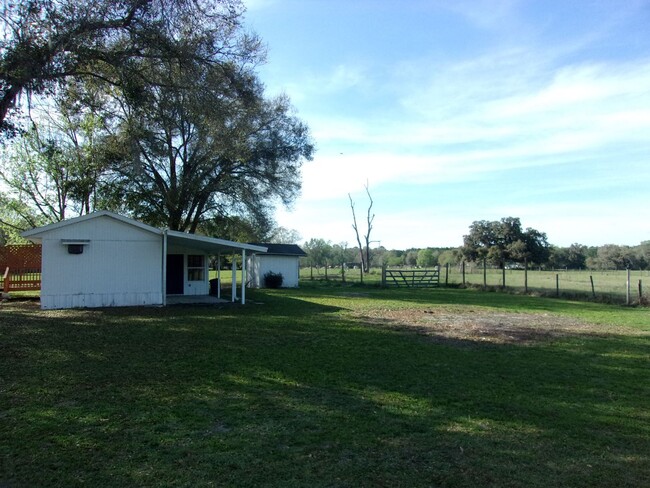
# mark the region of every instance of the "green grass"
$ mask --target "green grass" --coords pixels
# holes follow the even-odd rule
[[[599,297],[622,302],[626,299],[627,277],[627,271],[591,271],[587,270],[579,271],[574,270],[562,271],[548,271],[528,270],[528,285],[530,291],[551,294],[555,293],[558,285],[561,295],[573,294],[580,296],[590,297],[592,293],[590,277],[594,280],[594,293]],[[645,282],[645,287],[641,286],[647,299],[650,288],[650,271],[632,270],[630,274],[631,283],[630,288],[632,300],[638,300],[638,281]],[[523,289],[525,285],[525,274],[523,270],[506,270],[506,286],[512,288]],[[483,285],[483,269],[467,267],[465,279],[468,284]],[[487,272],[487,286],[503,286],[503,275],[501,270],[491,269]],[[448,277],[449,283],[462,283],[462,274],[458,268],[450,268]],[[445,271],[443,267],[441,274],[441,279],[444,283]]]
[[[578,271],[574,270],[564,271],[548,271],[528,270],[528,289],[531,294],[550,296],[555,296],[559,285],[560,296],[567,298],[625,304],[627,289],[627,271]],[[639,304],[639,280],[642,284],[643,303],[650,302],[650,271],[632,270],[630,274],[630,299],[633,304]],[[341,282],[341,269],[328,269],[326,278],[324,268],[316,269],[302,268],[300,272],[301,282],[326,281]],[[523,270],[506,270],[506,288],[512,292],[523,292],[525,287],[525,274]],[[440,275],[440,283],[455,286],[463,283],[462,273],[458,267],[450,267],[448,276],[443,266]],[[467,265],[464,282],[469,286],[483,286],[483,268]],[[501,269],[488,269],[486,275],[487,286],[492,289],[501,288],[503,284],[503,274]],[[372,268],[370,273],[363,276],[364,284],[377,285],[381,284],[381,268]],[[360,283],[360,270],[347,270],[346,281],[352,283]],[[593,297],[590,276],[594,282]]]
[[[31,302],[4,302],[0,307],[0,486],[360,486],[629,487],[650,486],[650,315],[646,309],[452,289],[412,290],[307,285],[298,290],[250,291],[248,306],[143,308],[42,312]],[[531,328],[541,316],[595,325],[550,340],[505,344],[431,336],[366,318],[380,310],[459,314],[530,314]]]

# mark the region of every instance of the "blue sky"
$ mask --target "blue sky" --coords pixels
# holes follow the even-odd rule
[[[287,93],[301,118],[310,126],[317,150],[314,160],[303,165],[303,192],[291,210],[280,209],[276,216],[279,225],[299,231],[303,241],[314,237],[354,244],[348,193],[355,199],[358,216],[363,221],[368,204],[364,186],[368,181],[376,216],[371,238],[387,248],[459,246],[473,221],[520,217],[523,226],[546,232],[550,243],[564,247],[576,242],[589,245],[617,244],[636,245],[650,236],[650,1],[618,0],[382,0],[246,0],[246,24],[268,44],[268,60],[258,71],[270,94]]]

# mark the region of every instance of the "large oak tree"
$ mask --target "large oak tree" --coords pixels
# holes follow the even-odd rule
[[[267,98],[254,70],[264,60],[265,52],[259,39],[242,28],[243,5],[237,0],[54,0],[28,0],[2,9],[2,21],[6,34],[0,46],[0,123],[6,132],[25,110],[21,100],[64,98],[79,116],[101,117],[101,173],[95,173],[97,185],[91,190],[101,193],[104,208],[122,210],[153,225],[194,232],[204,224],[208,230],[234,216],[268,229],[272,207],[279,203],[290,204],[299,192],[301,162],[311,157],[313,149],[306,125],[296,117],[286,96]],[[66,191],[64,202],[55,200],[49,220],[63,219],[68,203],[84,212],[91,211],[88,199]],[[55,164],[41,164],[42,177],[52,180],[51,170],[62,172],[71,180],[79,181],[86,167],[76,167],[65,157]],[[54,154],[63,154],[61,147],[69,134],[47,140]],[[10,177],[22,172],[18,164],[4,172]],[[23,190],[8,197],[20,200]],[[42,123],[33,117],[28,127]]]
[[[244,6],[237,0],[23,0],[3,4],[0,9],[0,130],[7,131],[14,129],[16,124],[12,120],[25,109],[26,104],[20,102],[33,96],[48,95],[72,79],[96,79],[119,87],[126,92],[143,83],[153,83],[138,70],[138,60],[144,59],[166,61],[173,60],[181,64],[196,61],[207,64],[218,64],[251,51],[249,46],[260,44],[256,37],[242,34],[240,21]],[[191,34],[192,43],[177,42]]]
[[[115,168],[120,182],[116,187],[122,190],[128,206],[138,218],[155,225],[165,226],[173,230],[195,232],[204,221],[233,214],[246,216],[253,221],[264,222],[275,203],[291,204],[300,190],[300,167],[304,158],[310,158],[313,149],[306,125],[293,115],[291,105],[286,97],[267,98],[261,85],[252,72],[234,66],[230,69],[196,66],[190,71],[177,70],[175,66],[143,65],[142,70],[151,70],[150,77],[160,77],[160,85],[143,93],[148,103],[124,106],[125,118],[116,140],[120,149],[126,149]]]
[[[519,218],[507,217],[497,221],[476,221],[470,226],[469,233],[464,236],[464,244],[462,251],[465,258],[471,261],[485,260],[502,268],[509,262],[520,263],[532,263],[543,264],[548,260],[550,249],[546,234],[531,228],[523,230]]]

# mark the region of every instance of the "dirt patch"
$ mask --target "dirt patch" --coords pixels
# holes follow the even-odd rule
[[[465,310],[461,311],[410,309],[365,311],[357,316],[370,326],[386,327],[397,330],[405,330],[428,337],[433,340],[467,342],[481,342],[499,344],[532,344],[551,341],[559,338],[584,334],[595,335],[603,335],[607,332],[605,327],[580,321],[572,318],[549,314],[508,313],[482,310]]]

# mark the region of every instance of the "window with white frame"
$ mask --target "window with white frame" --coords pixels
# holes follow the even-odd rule
[[[205,276],[205,255],[187,255],[187,277],[188,281],[203,281]]]

